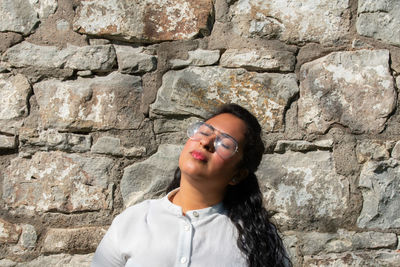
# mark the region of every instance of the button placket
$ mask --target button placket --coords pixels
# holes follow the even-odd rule
[[[190,261],[192,242],[192,226],[190,222],[190,218],[186,216],[182,216],[182,222],[180,223],[181,227],[179,242],[178,247],[177,264],[179,264],[175,266],[184,267],[188,266],[188,265]]]

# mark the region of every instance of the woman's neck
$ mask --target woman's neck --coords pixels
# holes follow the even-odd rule
[[[172,203],[181,207],[184,214],[188,211],[206,208],[217,204],[223,200],[224,192],[215,192],[207,188],[203,188],[199,186],[194,186],[185,179],[181,179],[180,187],[179,191],[171,198]]]

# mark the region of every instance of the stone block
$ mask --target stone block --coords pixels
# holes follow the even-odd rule
[[[362,210],[357,222],[358,227],[362,228],[387,229],[400,228],[400,193],[399,195],[400,181],[399,177],[400,169],[400,162],[391,158],[390,160],[378,162],[370,161],[365,163],[361,171],[359,181],[359,187],[361,188],[363,196],[363,201]]]
[[[21,234],[22,230],[20,226],[9,222],[4,220],[0,218],[0,244],[5,243],[17,243]]]
[[[118,69],[121,73],[128,74],[143,73],[152,71],[157,68],[157,60],[156,56],[150,55],[145,53],[143,47],[137,48],[126,46],[118,45],[114,45],[116,52],[118,63]]]
[[[50,255],[44,256],[46,255],[41,255],[35,259],[31,261],[27,262],[22,262],[18,263],[7,260],[0,260],[0,265],[0,266],[11,267],[41,267],[45,266],[66,267],[90,267],[92,259],[94,254],[93,253],[89,254],[77,254],[73,255],[61,253],[61,254]],[[1,265],[2,264],[10,264],[8,265]]]
[[[22,224],[20,226],[22,230],[18,243],[14,246],[10,248],[10,250],[13,254],[17,254],[20,255],[26,253],[27,251],[31,251],[36,247],[37,235],[36,231],[34,226],[27,224]]]
[[[274,152],[278,152],[281,153],[287,151],[300,151],[304,152],[313,150],[322,149],[327,149],[332,148],[333,142],[332,140],[322,140],[315,142],[314,143],[302,140],[278,140],[278,141],[275,147]]]
[[[26,0],[3,0],[0,6],[0,31],[4,32],[8,31],[21,33],[27,36],[33,29],[39,21],[38,14],[32,5],[32,1]]]
[[[119,138],[109,137],[110,136],[105,136],[100,138],[99,138],[96,143],[92,146],[91,151],[93,153],[104,154],[108,154],[116,156],[121,156],[123,155],[121,143]]]
[[[188,51],[188,58],[183,60],[184,59],[174,59],[170,60],[170,64],[173,69],[186,67],[190,65],[193,66],[208,66],[213,65],[217,63],[220,57],[220,51],[218,50],[208,50],[199,49],[192,51]]]
[[[326,225],[340,225],[341,221],[345,219],[346,213],[349,208],[349,181],[344,177],[336,173],[333,158],[332,152],[322,150],[305,153],[289,151],[283,154],[265,154],[257,172],[267,208],[274,214],[274,218],[278,224],[286,229],[290,229],[306,227],[317,227],[323,230]]]
[[[220,63],[222,67],[237,68],[244,68],[249,70],[266,71],[293,71],[294,69],[296,59],[293,53],[288,51],[282,51],[262,49],[256,49],[258,50],[250,49],[229,49],[222,54]]]
[[[156,153],[144,161],[136,163],[125,168],[121,183],[121,192],[125,207],[127,207],[146,199],[162,195],[169,184],[172,180],[175,171],[178,166],[178,160],[182,146],[174,145],[160,145]]]
[[[393,149],[392,148],[391,157],[395,159],[400,160],[400,141],[396,142],[396,143]]]
[[[395,0],[378,0],[374,1],[370,0],[360,0],[358,3],[358,7],[357,11],[358,15],[356,25],[356,27],[358,34],[376,39],[392,45],[400,46],[400,29],[398,26],[400,22],[400,2]]]
[[[14,76],[7,74],[0,74],[0,121],[10,120],[22,118],[28,116],[28,106],[27,106],[29,94],[31,93],[31,87],[27,79],[22,75],[18,74]]]
[[[15,210],[18,212],[57,212],[68,213],[86,211],[91,211],[109,209],[112,207],[112,189],[113,185],[109,182],[111,169],[113,165],[113,160],[102,157],[85,157],[78,155],[59,152],[38,152],[33,155],[31,159],[19,158],[12,159],[10,166],[4,171],[3,190],[3,198],[6,208]]]
[[[362,140],[357,143],[356,151],[357,157],[359,163],[363,163],[367,161],[368,160],[385,160],[389,159],[389,151],[387,146],[384,142],[380,142],[376,140]]]
[[[10,136],[0,135],[0,149],[15,149],[17,145],[16,141],[16,137],[14,136]]]
[[[85,46],[81,47],[70,45],[65,48],[61,48],[54,46],[42,46],[30,43],[25,41],[10,48],[3,55],[2,59],[7,62],[12,66],[19,68],[25,67],[46,68],[63,68],[81,70],[88,70],[100,72],[111,71],[116,61],[116,55],[114,47],[111,45],[99,45]]]
[[[250,72],[243,69],[229,69],[218,67],[189,67],[179,71],[169,71],[163,77],[162,86],[158,91],[155,103],[150,106],[150,115],[154,117],[158,115],[167,116],[173,114],[206,118],[218,106],[224,103],[237,103],[247,108],[257,116],[264,130],[268,132],[276,132],[284,130],[283,120],[285,107],[288,105],[290,99],[298,93],[298,88],[295,74],[262,73]]]
[[[298,103],[299,126],[306,128],[308,132],[325,133],[333,124],[337,123],[347,127],[354,133],[379,133],[384,129],[386,120],[396,106],[396,94],[393,81],[389,67],[389,50],[360,50],[348,52],[335,52],[311,62],[303,64],[300,70],[300,97]]]
[[[379,250],[377,251],[355,252],[333,253],[317,255],[309,256],[305,256],[304,259],[303,266],[318,267],[339,266],[343,267],[360,266],[366,266],[370,267],[377,266],[387,266],[393,267],[397,266],[400,261],[400,254],[392,250]]]
[[[77,252],[94,251],[100,242],[106,232],[106,229],[102,227],[84,227],[80,228],[71,228],[67,229],[63,228],[52,228],[48,230],[45,236],[43,245],[42,252],[47,253],[59,253],[72,251]]]
[[[140,111],[140,102],[142,91],[141,78],[134,76],[121,74],[117,72],[114,72],[104,77],[96,77],[91,79],[79,78],[73,81],[47,80],[34,85],[34,90],[39,107],[40,119],[44,128],[54,128],[58,130],[87,130],[94,129],[98,130],[115,129],[137,129],[143,119],[143,115]]]
[[[213,15],[213,4],[211,0],[188,1],[178,0],[170,0],[166,1],[156,0],[132,1],[114,0],[110,1],[100,0],[90,0],[88,1],[81,1],[76,13],[74,21],[74,29],[80,33],[97,36],[105,36],[109,38],[122,39],[126,41],[143,42],[157,42],[171,40],[185,40],[194,38],[200,34],[205,35],[209,34],[210,30],[209,20]]]
[[[17,43],[21,42],[23,38],[22,37],[21,35],[16,33],[10,32],[4,32],[6,33],[0,32],[0,54],[1,54],[7,50],[10,47]]]
[[[302,1],[280,0],[265,1],[251,0],[242,0],[240,1],[235,1],[230,8],[229,15],[233,23],[234,31],[244,37],[272,39],[278,39],[292,43],[306,42],[325,43],[332,43],[337,40],[346,35],[350,28],[350,4],[348,0],[326,0],[318,1],[312,0]]]

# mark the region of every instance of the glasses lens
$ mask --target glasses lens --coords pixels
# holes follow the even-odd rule
[[[200,139],[206,136],[212,135],[214,131],[211,127],[206,124],[202,122],[198,122],[189,126],[187,132],[188,137],[192,139],[193,140],[202,140]]]
[[[236,152],[237,148],[237,144],[232,138],[223,136],[218,136],[215,143],[215,147],[216,151],[222,158],[226,159],[230,157]]]

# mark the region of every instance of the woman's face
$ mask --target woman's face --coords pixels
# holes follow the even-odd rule
[[[238,151],[231,157],[227,159],[222,158],[215,150],[214,143],[216,135],[205,136],[199,140],[194,140],[188,139],[180,155],[179,161],[179,165],[181,172],[181,179],[186,179],[193,184],[195,183],[209,189],[213,189],[223,191],[230,182],[234,176],[238,175],[239,171],[238,167],[243,155],[243,148],[245,141],[246,124],[241,119],[229,113],[223,113],[209,119],[206,123],[217,129],[217,134],[224,133],[234,138],[238,144]]]

